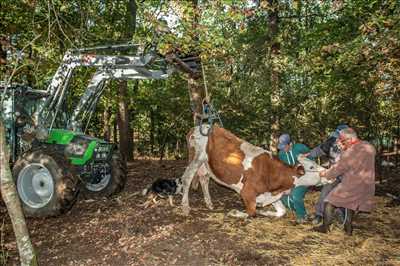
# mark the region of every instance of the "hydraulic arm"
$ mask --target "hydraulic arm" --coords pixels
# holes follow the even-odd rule
[[[93,112],[96,105],[104,90],[105,85],[108,80],[115,79],[125,80],[136,79],[164,79],[168,77],[172,71],[166,67],[164,60],[158,59],[152,54],[129,56],[121,55],[97,55],[92,52],[108,49],[118,49],[130,47],[134,45],[117,45],[113,46],[101,46],[97,47],[73,50],[69,50],[64,56],[62,63],[53,77],[51,82],[47,89],[48,96],[41,109],[38,119],[38,127],[51,129],[54,123],[68,92],[69,84],[75,68],[80,67],[93,67],[97,69],[80,100],[71,117],[67,124],[67,128],[75,130],[81,130],[80,122]]]

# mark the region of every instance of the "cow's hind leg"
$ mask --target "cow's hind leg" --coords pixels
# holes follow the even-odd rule
[[[275,212],[271,211],[263,211],[261,210],[257,212],[257,213],[261,215],[266,216],[279,217],[277,218],[284,216],[286,212],[286,209],[281,200],[279,200],[271,204],[274,206],[274,207],[276,211]]]
[[[198,190],[198,188],[199,182],[201,178],[200,178],[199,174],[196,174],[193,179],[191,184],[191,188],[194,190]]]
[[[189,202],[189,193],[191,182],[197,171],[203,162],[195,159],[188,165],[181,179],[182,179],[183,187],[182,208],[184,215],[188,215],[190,211]]]
[[[209,191],[209,182],[210,178],[208,174],[206,174],[201,176],[199,175],[198,174],[199,179],[202,189],[205,202],[208,209],[213,210],[213,205],[211,199],[211,197]]]

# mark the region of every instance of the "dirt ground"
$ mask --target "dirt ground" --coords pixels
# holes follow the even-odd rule
[[[38,253],[40,265],[325,265],[400,265],[400,205],[390,203],[390,197],[376,196],[377,208],[372,214],[360,214],[355,221],[354,237],[345,236],[337,225],[329,235],[311,232],[312,224],[293,225],[294,217],[291,213],[280,219],[260,217],[249,219],[236,219],[225,216],[232,209],[244,209],[239,196],[234,192],[210,182],[210,190],[215,209],[211,211],[206,208],[200,191],[194,191],[190,193],[191,213],[188,217],[182,215],[179,207],[171,207],[166,200],[160,200],[146,208],[142,205],[146,200],[139,192],[148,184],[158,178],[175,178],[183,173],[185,165],[184,161],[165,161],[161,163],[157,161],[141,160],[130,164],[127,186],[123,193],[110,200],[101,200],[97,202],[81,199],[70,212],[60,217],[43,219],[27,219],[32,240]],[[11,225],[4,207],[0,207],[0,222],[3,221],[0,245],[0,265],[18,265],[18,255]],[[306,195],[306,206],[310,212],[319,192],[314,191]],[[395,193],[398,189],[391,185],[378,188],[378,195],[383,195],[387,192]],[[390,184],[394,178],[399,179],[394,171],[385,173],[384,184]],[[179,205],[181,197],[177,197],[174,202]]]

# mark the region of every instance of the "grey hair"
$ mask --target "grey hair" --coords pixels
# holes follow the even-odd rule
[[[350,128],[345,128],[340,131],[340,135],[342,135],[347,139],[356,139],[358,138],[357,134],[354,129]]]

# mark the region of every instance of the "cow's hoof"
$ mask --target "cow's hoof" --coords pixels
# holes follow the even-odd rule
[[[267,217],[281,218],[282,217],[286,214],[286,211],[276,211],[278,212],[268,211],[258,210],[255,212],[259,215],[261,215]]]
[[[270,211],[266,211],[258,210],[256,211],[257,215],[259,215],[263,216],[268,217],[272,216]]]
[[[226,214],[230,217],[239,218],[247,218],[250,216],[247,213],[236,210],[232,210]]]

